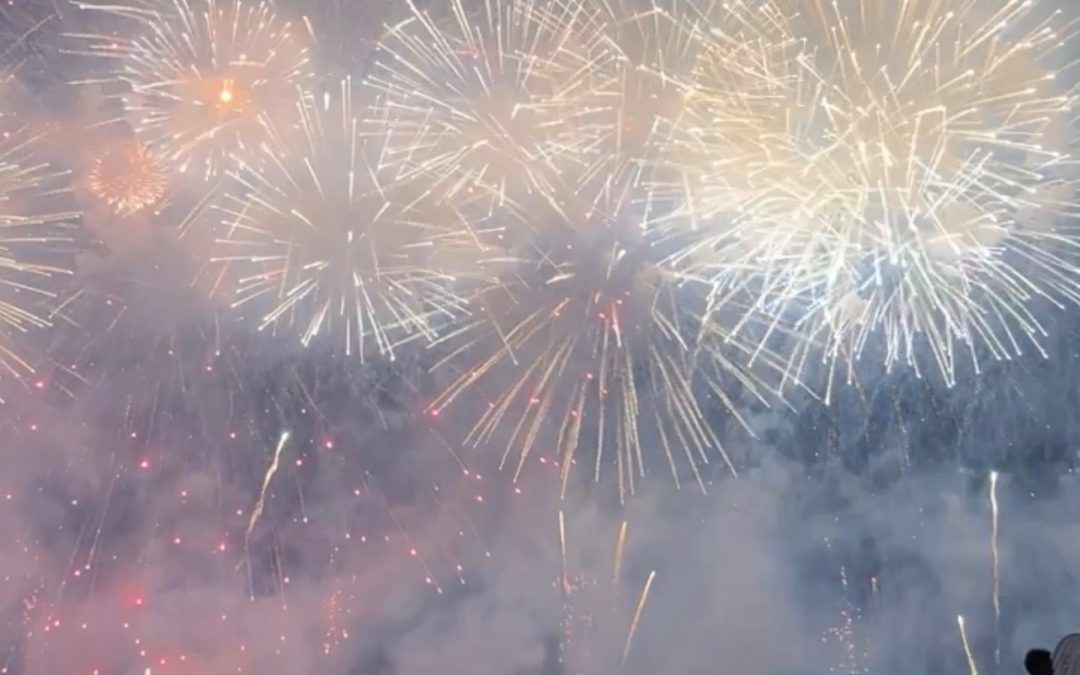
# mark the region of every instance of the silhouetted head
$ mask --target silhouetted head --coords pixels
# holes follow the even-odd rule
[[[1030,675],[1054,675],[1054,670],[1052,662],[1051,654],[1048,650],[1042,649],[1032,649],[1027,654],[1024,660],[1025,668]]]

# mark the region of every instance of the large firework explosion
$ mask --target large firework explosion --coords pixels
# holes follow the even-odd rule
[[[255,153],[265,137],[264,123],[283,111],[290,113],[287,103],[294,88],[312,77],[305,27],[280,19],[267,2],[200,0],[137,0],[125,3],[75,2],[80,9],[111,14],[130,22],[126,32],[116,35],[75,34],[77,53],[113,61],[116,68],[111,78],[87,78],[105,84],[121,81],[127,88],[117,94],[138,138],[181,171],[204,177],[216,176]]]
[[[705,391],[738,420],[734,391],[745,387],[760,400],[768,390],[758,373],[740,363],[750,359],[750,349],[713,320],[700,285],[689,286],[658,263],[666,243],[653,240],[647,225],[653,205],[643,179],[656,119],[679,101],[679,91],[657,75],[664,65],[691,61],[680,25],[658,6],[638,12],[623,4],[596,6],[566,3],[576,38],[567,46],[582,47],[575,60],[589,65],[587,84],[576,105],[581,108],[574,118],[531,129],[524,136],[532,148],[547,143],[573,150],[559,168],[533,161],[545,174],[545,185],[522,191],[502,213],[505,274],[471,299],[472,316],[441,338],[451,352],[445,361],[461,371],[429,409],[435,415],[476,387],[487,404],[465,440],[470,446],[496,443],[503,448],[502,464],[513,468],[515,480],[536,451],[561,466],[564,491],[573,465],[586,462],[595,481],[608,461],[616,467],[620,496],[631,493],[654,459],[677,479],[689,474],[700,487],[706,486],[699,468],[718,458],[734,471],[707,411],[712,403],[700,402]],[[765,353],[760,364],[773,367],[773,355]],[[505,134],[503,144],[521,141]]]
[[[362,127],[367,109],[358,99],[350,79],[317,93],[301,92],[297,100],[299,128],[273,128],[254,164],[233,175],[238,187],[226,195],[219,210],[224,214],[218,262],[228,267],[225,275],[235,279],[235,307],[258,306],[260,330],[280,325],[293,327],[305,345],[325,333],[345,355],[379,353],[391,358],[403,342],[415,337],[432,338],[437,325],[463,313],[463,302],[454,289],[455,277],[441,269],[437,253],[458,237],[470,237],[437,220],[425,221],[425,207],[402,197],[393,175],[384,168],[384,150],[377,137],[364,136]]]
[[[683,226],[710,232],[694,244],[690,265],[721,284],[754,284],[763,308],[792,320],[796,329],[821,343],[825,359],[853,378],[855,362],[865,353],[881,353],[886,364],[936,369],[953,384],[960,354],[1000,359],[1039,349],[1044,330],[1038,305],[1077,301],[1075,207],[1075,162],[1070,152],[1074,98],[1062,66],[1073,28],[1056,23],[1060,15],[1034,2],[967,2],[961,8],[930,0],[898,3],[773,3],[756,12],[736,2],[738,20],[702,36],[706,58],[684,85],[688,117],[675,121],[664,193],[684,195]]]

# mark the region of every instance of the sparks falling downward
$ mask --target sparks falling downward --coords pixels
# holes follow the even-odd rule
[[[964,617],[958,614],[957,620],[962,647],[965,655],[969,671],[969,675],[978,675],[978,671],[976,663],[967,638]]]
[[[1000,667],[1000,620],[1001,614],[1000,591],[998,536],[999,514],[997,498],[997,490],[998,474],[995,470],[989,473],[989,493],[991,513],[991,536],[992,584],[992,598],[994,617],[995,664]]]
[[[620,526],[615,548],[613,559],[612,578],[612,585],[617,588],[621,577],[628,529],[628,521],[624,520]]]
[[[627,661],[632,644],[635,635],[652,585],[656,575],[655,570],[650,572],[637,603],[632,621],[630,625],[624,646],[621,659],[621,664],[625,665]]]
[[[279,467],[282,454],[288,442],[290,434],[285,430],[280,436],[275,449],[272,460],[263,478],[258,498],[250,516],[244,537],[244,559],[240,564],[246,562],[248,570],[249,591],[253,599],[254,595],[250,556],[250,538],[264,510],[267,492]]]

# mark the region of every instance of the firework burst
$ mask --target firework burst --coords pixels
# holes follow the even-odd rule
[[[155,155],[143,144],[136,141],[122,140],[111,144],[93,161],[88,176],[88,182],[91,192],[118,215],[129,216],[156,206],[163,200],[168,184],[164,167]]]
[[[591,114],[588,104],[595,83],[591,82],[599,36],[590,27],[589,12],[580,0],[550,3],[527,0],[500,0],[478,4],[452,0],[445,15],[432,15],[409,0],[410,18],[389,28],[380,46],[382,54],[371,82],[384,93],[388,116],[388,161],[397,163],[403,179],[421,177],[435,194],[456,204],[479,201],[483,206],[516,206],[530,194],[551,195],[553,178],[580,161],[585,139],[572,130]]]
[[[341,352],[363,356],[376,352],[393,358],[395,349],[414,337],[432,337],[436,324],[463,312],[463,302],[454,291],[454,276],[438,267],[432,252],[451,248],[454,237],[468,237],[467,228],[460,232],[441,225],[442,218],[423,218],[425,210],[410,196],[391,191],[391,177],[382,169],[383,146],[361,132],[367,108],[359,103],[348,78],[335,90],[299,95],[300,133],[270,132],[282,142],[264,146],[256,168],[248,167],[235,175],[238,196],[227,195],[221,208],[227,233],[219,241],[222,251],[216,262],[224,264],[235,283],[237,308],[258,307],[261,329],[292,327],[306,346],[320,334],[328,335]]]
[[[1076,302],[1080,297],[1080,271],[1074,262],[1080,240],[1069,219],[1075,217],[1075,159],[1068,153],[1074,98],[1064,83],[1062,46],[1072,37],[1072,27],[1054,28],[1056,15],[1039,2],[967,2],[960,9],[936,0],[878,3],[863,0],[837,3],[813,2],[807,8],[777,1],[752,12],[741,2],[732,9],[739,20],[705,33],[707,58],[684,89],[690,111],[666,152],[679,159],[666,187],[684,195],[683,225],[712,232],[695,242],[694,264],[716,283],[753,285],[759,295],[758,307],[793,320],[798,331],[822,344],[830,372],[840,365],[851,379],[855,363],[866,351],[880,351],[888,368],[903,363],[921,372],[928,363],[954,383],[958,356],[967,351],[977,363],[982,349],[998,360],[1035,348],[1044,334],[1036,304]]]
[[[23,129],[9,125],[9,118],[0,116],[0,379],[22,380],[34,372],[33,366],[16,348],[17,337],[50,326],[47,306],[56,296],[56,279],[72,274],[70,254],[75,241],[74,225],[78,217],[76,213],[43,211],[43,206],[63,193],[63,173],[55,171],[34,155],[34,147],[41,140]]]
[[[723,391],[737,382],[759,398],[768,387],[731,355],[739,350],[739,342],[722,338],[716,325],[704,330],[697,313],[686,309],[689,294],[671,274],[655,264],[651,243],[633,220],[626,186],[601,208],[577,213],[573,226],[565,223],[547,228],[515,255],[502,283],[482,292],[472,303],[473,317],[441,339],[451,347],[444,362],[466,366],[428,409],[435,416],[470,391],[487,401],[465,441],[471,445],[506,442],[501,464],[518,476],[535,453],[560,463],[564,492],[573,464],[588,461],[593,478],[599,480],[604,464],[615,464],[621,495],[630,494],[653,461],[648,445],[655,443],[677,483],[688,469],[699,486],[705,487],[700,468],[715,456],[733,468],[698,397],[705,389],[733,413],[733,400]],[[548,217],[559,224],[557,213]]]
[[[669,81],[669,70],[693,66],[696,44],[673,10],[654,5],[641,9],[629,2],[596,3],[575,15],[574,44],[583,46],[576,60],[587,65],[581,111],[566,128],[569,140],[551,140],[556,145],[575,148],[572,159],[551,173],[546,188],[523,194],[506,219],[502,281],[474,296],[469,319],[440,339],[450,353],[443,363],[464,367],[428,410],[436,415],[475,388],[487,402],[467,437],[466,444],[506,443],[501,463],[518,477],[535,453],[559,463],[564,491],[573,465],[588,461],[593,479],[599,479],[605,463],[615,465],[621,496],[633,493],[637,481],[657,459],[678,481],[689,474],[703,489],[702,467],[716,457],[734,470],[706,413],[705,395],[736,418],[733,386],[761,399],[769,387],[743,362],[752,359],[748,346],[713,319],[711,308],[721,302],[707,299],[709,284],[691,284],[661,264],[676,237],[654,237],[648,226],[654,210],[665,210],[646,190],[659,119],[676,116],[683,99],[680,89]],[[763,365],[774,356],[762,350]]]
[[[78,8],[105,12],[138,25],[132,36],[72,34],[81,46],[76,53],[116,60],[117,66],[113,79],[126,83],[128,89],[120,96],[138,138],[170,164],[205,177],[216,176],[257,150],[265,137],[265,120],[283,112],[282,101],[290,101],[293,89],[311,77],[306,31],[277,17],[268,3],[239,0],[131,0],[119,3],[76,2]]]

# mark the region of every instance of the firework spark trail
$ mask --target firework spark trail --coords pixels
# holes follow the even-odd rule
[[[795,321],[795,329],[823,344],[830,371],[845,368],[850,381],[854,364],[878,335],[885,364],[924,370],[926,358],[952,384],[959,356],[968,351],[977,369],[981,350],[1000,360],[1032,348],[1042,353],[1039,339],[1045,334],[1033,304],[1045,301],[1060,306],[1080,300],[1079,236],[1074,225],[1053,222],[1075,217],[1075,159],[1067,152],[1074,96],[1058,79],[1053,62],[1074,35],[1074,26],[1053,27],[1055,15],[1037,2],[969,2],[959,11],[937,0],[832,3],[816,0],[806,8],[778,0],[754,12],[735,2],[737,23],[702,33],[703,64],[683,82],[688,114],[671,125],[668,170],[659,194],[684,195],[679,227],[710,230],[682,258],[715,283],[755,287],[758,308]]]
[[[250,557],[250,538],[264,510],[266,494],[274,477],[278,470],[282,454],[288,442],[290,434],[285,430],[280,436],[275,449],[272,460],[263,478],[258,498],[254,507],[244,535],[244,559],[247,563],[250,595],[254,600],[254,591]]]
[[[612,584],[617,587],[621,577],[626,541],[628,530],[628,521],[624,520],[620,526],[615,548],[615,552],[613,557]]]
[[[219,208],[226,231],[218,242],[221,253],[213,260],[222,267],[218,282],[230,282],[237,296],[232,307],[243,310],[250,305],[261,313],[260,330],[294,328],[305,347],[322,334],[347,355],[358,354],[362,360],[374,352],[394,360],[397,348],[413,339],[434,339],[436,326],[466,312],[455,285],[469,268],[448,267],[434,254],[453,250],[454,241],[473,237],[467,225],[445,221],[420,207],[412,196],[392,194],[393,177],[383,172],[383,147],[361,133],[365,110],[361,92],[354,92],[352,81],[347,77],[336,91],[301,92],[296,99],[301,133],[290,139],[271,126],[271,136],[282,142],[263,145],[259,162],[231,175],[239,187],[225,196]]]
[[[590,27],[588,3],[577,0],[543,3],[532,0],[492,0],[482,3],[450,2],[446,11],[432,15],[409,0],[410,18],[389,27],[379,47],[385,57],[377,61],[372,84],[384,94],[387,117],[387,161],[397,167],[402,180],[422,178],[427,189],[442,199],[461,205],[480,204],[479,217],[490,216],[497,207],[524,208],[523,201],[539,194],[553,204],[559,199],[553,181],[589,151],[589,139],[575,132],[593,112],[589,105],[595,86],[592,80],[599,37]]]
[[[569,580],[567,566],[567,550],[565,520],[563,510],[558,510],[558,526],[559,540],[560,562],[560,584],[565,596],[570,593]]]
[[[621,662],[624,667],[627,661],[634,637],[648,597],[651,587],[656,576],[655,569],[649,575],[643,588],[635,609],[634,616],[630,625],[622,653]]]
[[[1000,621],[1001,613],[998,541],[999,513],[997,495],[998,472],[992,470],[989,475],[989,494],[991,513],[991,538],[990,542],[991,548],[992,572],[992,597],[994,616],[995,666],[1000,666]]]
[[[265,119],[292,112],[281,103],[289,100],[292,89],[312,78],[306,31],[277,17],[268,2],[235,0],[128,0],[119,2],[74,2],[79,9],[100,12],[130,21],[136,30],[119,34],[70,34],[72,53],[115,61],[115,74],[110,78],[83,80],[75,84],[124,82],[128,90],[118,93],[138,137],[170,164],[204,178],[214,177],[247,160],[266,138]]]
[[[969,644],[965,629],[965,623],[963,615],[958,615],[957,620],[962,646],[967,662],[970,675],[978,675],[978,671],[976,663]]]

